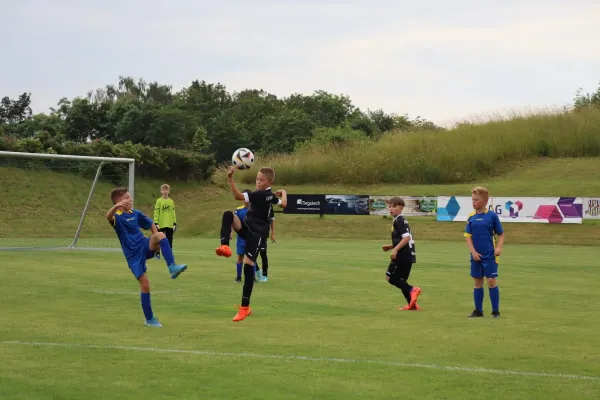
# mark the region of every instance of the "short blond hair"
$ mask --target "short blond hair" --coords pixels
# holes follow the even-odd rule
[[[275,173],[272,167],[263,167],[259,169],[259,172],[263,174],[270,183],[274,183],[275,179]]]
[[[477,186],[472,189],[472,194],[474,195],[478,195],[482,196],[486,199],[490,198],[489,197],[489,193],[488,190],[484,187],[481,186]]]
[[[162,184],[164,185],[161,185],[161,190],[166,188],[167,189],[171,190],[170,189],[170,185],[166,184]]]

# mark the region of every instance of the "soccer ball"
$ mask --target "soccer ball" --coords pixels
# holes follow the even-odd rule
[[[232,163],[234,167],[241,170],[248,169],[252,166],[255,160],[254,153],[253,155],[252,151],[246,148],[238,148],[234,153],[232,157]]]

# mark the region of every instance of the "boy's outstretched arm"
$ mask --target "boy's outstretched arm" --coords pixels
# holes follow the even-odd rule
[[[126,201],[122,201],[118,203],[116,203],[111,209],[110,208],[106,214],[106,218],[112,225],[114,217],[114,216],[117,210],[121,207],[125,207],[127,202]]]
[[[235,169],[234,167],[230,166],[228,169],[227,178],[228,176],[228,183],[235,200],[245,200],[245,199],[244,195],[240,192],[236,185],[234,181],[233,176]]]
[[[286,190],[278,190],[276,193],[277,196],[280,196],[281,200],[280,207],[282,208],[286,208],[287,204],[287,194]]]

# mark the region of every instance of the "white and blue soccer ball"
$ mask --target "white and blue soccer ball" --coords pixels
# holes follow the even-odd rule
[[[234,153],[232,157],[232,165],[236,168],[241,170],[248,169],[252,166],[255,160],[255,157],[252,151],[246,148],[238,148]]]

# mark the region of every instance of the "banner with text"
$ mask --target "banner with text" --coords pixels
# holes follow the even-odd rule
[[[583,215],[583,199],[579,197],[491,197],[488,202],[488,209],[499,216],[501,222],[557,223],[582,223]],[[437,221],[466,221],[473,210],[471,197],[449,196],[438,196]]]
[[[600,219],[600,198],[583,198],[583,219]]]
[[[425,197],[405,196],[401,196],[405,203],[402,215],[407,216],[435,216],[437,209],[437,197]],[[370,215],[389,215],[387,200],[394,196],[369,196],[369,211]]]
[[[288,194],[287,197],[288,202],[287,207],[283,209],[284,214],[325,214],[327,209],[327,204],[325,199],[325,195],[305,194],[306,195],[298,194]]]
[[[288,204],[284,211],[287,214],[321,214],[356,215],[369,215],[369,196],[365,195],[348,195],[302,194],[288,194]]]

